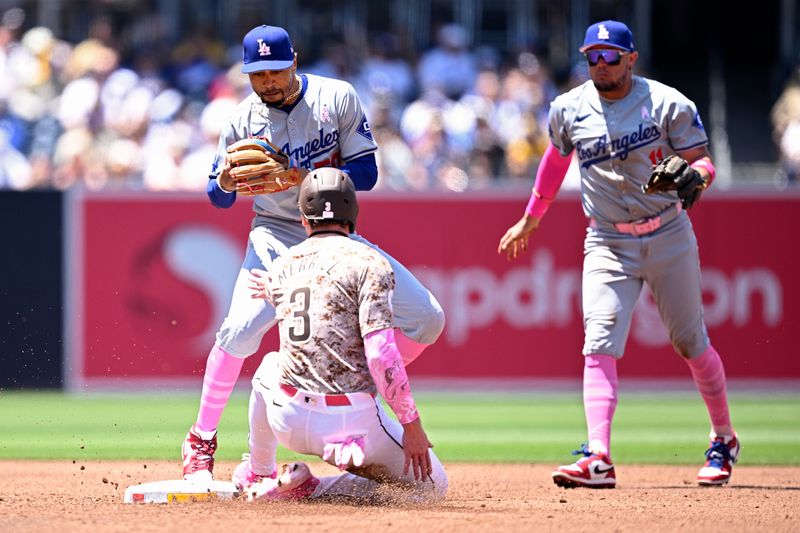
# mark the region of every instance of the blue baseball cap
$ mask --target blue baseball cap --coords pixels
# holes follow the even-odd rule
[[[593,24],[587,28],[585,38],[583,45],[579,50],[584,53],[588,48],[599,45],[612,47],[624,50],[630,52],[634,51],[634,45],[632,32],[624,23],[612,20],[608,20],[599,22]]]
[[[267,70],[283,70],[292,66],[294,61],[294,52],[290,38],[286,30],[280,27],[261,25],[250,30],[243,39],[243,65],[241,70],[244,74]]]

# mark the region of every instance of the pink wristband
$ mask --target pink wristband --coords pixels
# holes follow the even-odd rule
[[[542,197],[534,188],[525,210],[525,213],[533,217],[542,218],[552,203],[552,200]]]
[[[708,186],[712,183],[715,177],[715,168],[712,162],[707,159],[702,158],[693,162],[690,166],[697,169],[701,168],[705,170],[709,173]]]

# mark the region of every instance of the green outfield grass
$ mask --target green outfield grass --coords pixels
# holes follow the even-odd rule
[[[70,460],[129,459],[180,459],[180,444],[197,411],[198,395],[71,395],[59,393],[1,392],[0,397],[0,459],[65,459]],[[564,463],[571,459],[569,453],[585,439],[583,413],[579,395],[558,394],[479,393],[475,395],[418,393],[417,398],[426,428],[440,458],[446,462],[489,462]],[[697,394],[629,393],[622,395],[615,420],[613,443],[614,458],[616,462],[663,464],[696,464],[707,446],[708,423],[705,409]],[[800,394],[747,394],[730,395],[731,407],[743,447],[740,464],[777,465],[800,465]],[[247,447],[247,395],[235,393],[219,427],[219,459],[236,460]],[[281,461],[298,457],[282,451]]]

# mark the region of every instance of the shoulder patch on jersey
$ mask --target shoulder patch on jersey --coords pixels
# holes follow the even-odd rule
[[[357,129],[358,133],[373,142],[373,137],[371,131],[371,129],[366,118],[366,116],[362,116],[361,122]]]
[[[693,125],[699,129],[704,131],[704,128],[699,112],[695,112],[695,116],[693,121]]]

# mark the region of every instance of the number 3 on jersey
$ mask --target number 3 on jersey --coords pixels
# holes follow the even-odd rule
[[[294,290],[290,296],[289,301],[294,310],[293,317],[293,323],[288,329],[289,339],[293,342],[305,342],[311,337],[311,330],[310,317],[308,313],[310,305],[310,288],[306,287],[302,287]]]

